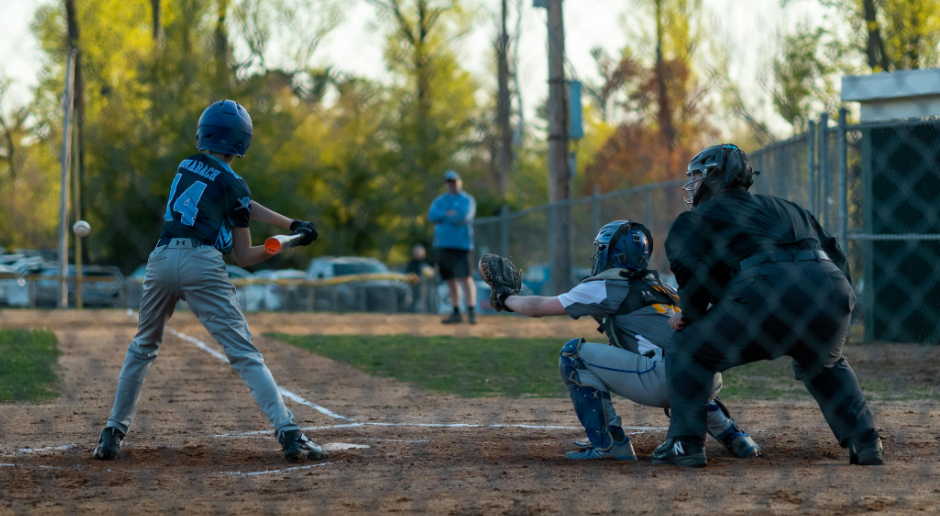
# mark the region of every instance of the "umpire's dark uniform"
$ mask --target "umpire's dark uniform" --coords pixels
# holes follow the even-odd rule
[[[878,439],[873,420],[853,370],[841,354],[855,301],[845,256],[837,241],[824,230],[810,213],[792,202],[769,196],[753,195],[741,187],[724,190],[695,208],[680,215],[672,225],[664,247],[676,278],[686,327],[674,333],[668,353],[667,372],[670,382],[670,401],[672,409],[669,438],[706,436],[705,410],[714,373],[759,360],[770,360],[786,355],[792,357],[796,375],[813,395],[840,444],[846,448],[852,440],[870,442]]]

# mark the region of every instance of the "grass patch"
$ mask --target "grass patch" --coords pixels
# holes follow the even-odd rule
[[[57,347],[57,340],[53,332],[45,330],[0,329],[0,402],[19,401],[39,401],[57,397],[59,394],[54,388],[57,381],[56,369],[57,359],[61,353]]]
[[[330,336],[318,335],[296,336],[279,333],[271,335],[282,341],[323,356],[348,363],[369,374],[412,383],[431,390],[467,397],[505,396],[510,397],[567,397],[567,390],[561,381],[558,369],[558,353],[564,341],[554,338],[525,339],[507,338],[457,338],[445,336],[426,337],[405,335],[381,335],[371,336],[349,335]]]
[[[278,333],[269,335],[282,341],[323,356],[348,363],[369,374],[411,383],[430,390],[466,397],[569,397],[558,371],[558,353],[564,340],[556,338],[458,338],[446,336],[427,337],[404,335],[345,335],[335,336],[319,335],[297,336]],[[776,360],[752,363],[726,371],[723,375],[722,398],[740,400],[767,400],[788,399],[813,401],[803,384],[795,379],[789,358],[785,357]],[[891,370],[877,361],[851,362],[859,378],[862,389],[870,400],[940,399],[940,391],[935,381],[927,382],[913,379],[902,370]]]

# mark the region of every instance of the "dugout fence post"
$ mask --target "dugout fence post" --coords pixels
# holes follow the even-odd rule
[[[843,107],[839,110],[838,127],[838,220],[839,227],[838,232],[840,245],[844,253],[848,253],[847,239],[848,229],[847,196],[847,127],[847,109]]]
[[[806,138],[807,148],[807,186],[808,208],[811,213],[818,216],[816,204],[816,172],[815,149],[815,141],[816,125],[814,121],[810,120],[807,126]]]
[[[819,196],[817,218],[821,225],[829,231],[829,211],[828,202],[829,192],[828,181],[830,180],[828,166],[828,123],[829,117],[828,113],[822,113],[818,125],[818,173],[817,178],[818,182],[817,195]]]

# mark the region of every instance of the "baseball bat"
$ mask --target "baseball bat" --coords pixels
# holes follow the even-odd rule
[[[284,249],[294,247],[303,236],[299,234],[293,234],[291,235],[278,235],[267,238],[264,245],[267,252],[272,255],[278,253]]]

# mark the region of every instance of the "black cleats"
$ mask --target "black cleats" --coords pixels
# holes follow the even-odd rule
[[[116,428],[107,427],[103,430],[99,437],[98,443],[93,453],[93,458],[101,460],[115,460],[125,437],[125,434]]]
[[[677,440],[673,438],[669,438],[665,442],[655,449],[652,457],[654,465],[673,465],[682,467],[699,468],[706,466],[707,462],[704,447],[691,445]]]
[[[880,438],[875,438],[875,440],[867,443],[859,442],[850,442],[848,447],[850,452],[850,464],[855,465],[870,466],[881,465],[885,465],[885,458],[883,446]]]
[[[290,462],[297,462],[301,460],[305,457],[311,460],[316,460],[327,459],[328,453],[315,443],[307,438],[300,430],[292,430],[278,433],[278,440],[282,446],[285,459]]]

